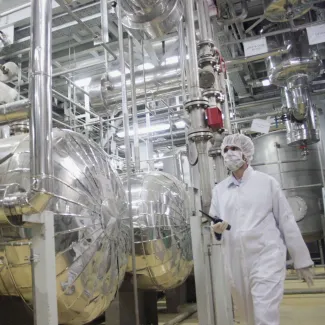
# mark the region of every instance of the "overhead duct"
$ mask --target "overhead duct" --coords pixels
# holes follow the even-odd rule
[[[294,0],[264,0],[264,14],[266,19],[272,22],[284,22],[290,20],[295,19],[305,14],[312,8],[312,4],[308,1]]]
[[[271,83],[283,88],[282,93],[282,103],[286,111],[283,117],[287,130],[287,143],[290,145],[297,145],[301,147],[303,153],[307,153],[307,145],[320,141],[316,126],[314,108],[311,97],[310,86],[310,82],[318,76],[321,70],[322,64],[315,49],[309,45],[306,30],[298,30],[300,31],[274,36],[268,39],[268,43],[269,49],[285,45],[285,46],[292,45],[289,53],[279,56],[270,57],[266,59],[266,64],[269,77]]]
[[[177,26],[183,15],[183,8],[181,0],[124,0],[120,2],[122,11],[122,22],[124,26],[130,29],[140,30],[145,32],[152,38],[162,37],[168,33],[176,26]]]

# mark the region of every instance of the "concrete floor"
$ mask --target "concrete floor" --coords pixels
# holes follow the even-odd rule
[[[304,325],[308,324],[313,325],[324,325],[325,313],[325,294],[316,294],[312,295],[286,295],[281,306],[281,325]],[[295,280],[287,280],[285,284],[285,289],[306,289],[307,287],[305,283]],[[162,325],[176,316],[174,315],[160,314],[159,325]],[[191,318],[179,324],[188,325],[197,325],[198,323],[196,313]],[[315,280],[315,288],[325,288],[325,280]],[[206,325],[205,323],[200,325]]]

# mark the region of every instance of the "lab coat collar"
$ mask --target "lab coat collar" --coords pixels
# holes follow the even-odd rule
[[[233,176],[233,174],[230,176],[229,181],[228,187],[232,186],[233,185],[238,186],[242,183],[246,181],[250,178],[254,171],[252,167],[250,166],[248,166],[248,167],[245,171],[243,175],[242,179],[238,180]]]

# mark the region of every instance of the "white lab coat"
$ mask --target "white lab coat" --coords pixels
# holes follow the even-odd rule
[[[239,308],[242,320],[249,325],[279,325],[279,308],[283,295],[285,275],[286,249],[287,248],[293,260],[296,269],[308,267],[313,264],[308,250],[297,225],[294,216],[286,198],[276,180],[266,174],[254,170],[249,166],[239,183],[232,175],[214,187],[210,212],[210,216],[217,216],[231,225],[231,229],[223,234],[226,268],[232,288],[235,305]]]

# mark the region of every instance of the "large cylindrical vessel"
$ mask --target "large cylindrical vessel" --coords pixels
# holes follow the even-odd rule
[[[90,322],[104,312],[112,301],[125,274],[130,249],[129,230],[125,223],[126,209],[125,192],[118,176],[111,167],[106,153],[94,143],[90,142],[81,135],[73,132],[53,129],[54,189],[51,200],[47,209],[54,212],[56,263],[57,282],[52,284],[57,286],[59,318],[60,324],[82,324]],[[29,228],[1,227],[0,232],[1,249],[0,254],[1,265],[0,272],[0,296],[20,297],[32,309],[32,277],[30,244],[31,232]],[[22,134],[0,140],[0,156],[8,158],[0,166],[0,184],[16,183],[28,191],[30,184],[30,166],[29,135]]]
[[[295,215],[296,220],[306,242],[322,238],[321,210],[322,194],[322,181],[321,168],[319,160],[317,145],[311,145],[309,148],[309,154],[307,158],[302,156],[298,148],[288,146],[286,140],[286,131],[277,131],[259,137],[254,139],[255,149],[255,156],[252,165],[255,169],[266,173],[274,177],[280,183],[291,206]]]
[[[183,283],[192,270],[193,262],[190,232],[189,217],[189,199],[184,185],[174,177],[165,173],[159,172],[144,173],[134,174],[131,179],[132,204],[136,251],[136,267],[138,279],[138,287],[142,289],[162,291],[176,287]],[[131,258],[127,269],[130,273],[132,269]],[[126,187],[126,179],[124,183]]]

